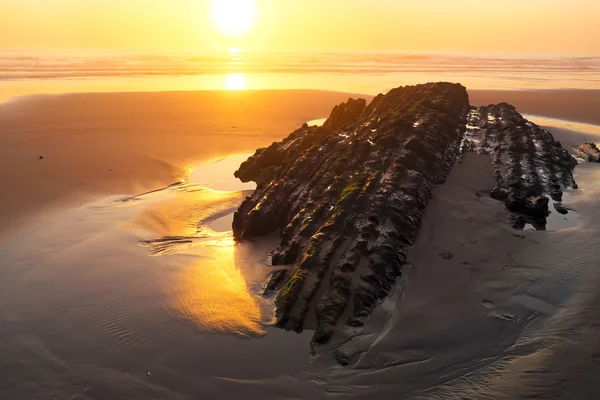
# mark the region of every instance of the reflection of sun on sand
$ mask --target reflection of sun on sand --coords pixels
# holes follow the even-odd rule
[[[134,218],[133,223],[163,237],[183,236],[192,237],[198,235],[203,225],[228,213],[232,213],[243,199],[243,192],[225,192],[195,187],[197,188],[178,190],[176,195],[149,205]]]
[[[164,187],[185,177],[190,166],[227,154],[253,152],[256,148],[265,146],[298,128],[304,121],[328,114],[332,106],[347,99],[350,94],[309,91],[235,91],[205,92],[128,93],[101,93],[30,97],[0,105],[0,186],[11,190],[0,197],[0,241],[7,235],[38,222],[40,217],[110,195],[139,193]]]
[[[207,332],[224,332],[238,334],[243,336],[263,334],[261,322],[265,313],[254,294],[249,289],[253,276],[248,270],[248,261],[252,264],[254,259],[245,257],[246,248],[236,246],[232,238],[231,225],[232,214],[245,195],[244,191],[228,191],[216,190],[202,186],[200,182],[216,188],[232,188],[240,185],[231,174],[232,169],[248,156],[231,157],[197,167],[186,183],[171,186],[163,190],[135,197],[145,205],[124,226],[134,229],[142,236],[151,238],[140,242],[142,246],[150,248],[149,254],[168,261],[166,256],[180,254],[185,257],[185,265],[171,279],[167,289],[170,308],[178,315],[189,321],[199,330]],[[227,219],[225,232],[216,232],[212,229],[214,222]],[[191,256],[191,263],[187,258]]]
[[[229,246],[217,246],[204,249],[212,255],[204,260],[200,261],[186,269],[176,278],[176,282],[173,287],[173,305],[175,310],[201,329],[212,332],[231,332],[243,335],[258,335],[263,334],[261,323],[261,310],[256,299],[250,292],[240,269],[236,268],[234,256],[235,247],[232,242]]]
[[[244,74],[240,73],[233,73],[227,75],[225,85],[228,90],[242,90],[247,89],[247,82],[246,82]]]

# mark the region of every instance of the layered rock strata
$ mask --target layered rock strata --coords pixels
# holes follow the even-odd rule
[[[494,176],[497,183],[491,193],[492,197],[503,202],[507,209],[512,212],[511,219],[515,228],[523,228],[528,221],[540,229],[546,226],[546,217],[550,214],[548,194],[553,201],[562,202],[563,188],[577,188],[573,175],[573,169],[578,163],[561,144],[553,138],[551,133],[522,117],[513,106],[503,103],[484,107],[472,108],[469,114],[463,147],[474,150],[482,154],[489,154],[495,169]]]
[[[581,157],[584,161],[589,162],[593,162],[597,163],[600,162],[600,151],[597,146],[593,143],[584,143],[576,149],[575,154],[579,157]]]
[[[413,243],[433,187],[444,182],[456,159],[466,150],[488,154],[496,168],[496,185],[491,194],[513,212],[513,224],[518,228],[526,218],[536,219],[543,224],[549,211],[547,194],[560,202],[563,187],[575,187],[572,172],[576,162],[551,134],[526,120],[509,104],[476,108],[470,107],[466,89],[459,84],[434,83],[398,88],[377,97],[367,106],[364,100],[351,100],[336,107],[323,127],[303,126],[282,141],[259,150],[241,165],[235,176],[245,182],[257,182],[257,190],[244,201],[234,216],[233,231],[236,240],[242,241],[277,232],[282,241],[271,254],[272,265],[293,265],[292,274],[277,273],[266,287],[266,292],[280,288],[276,298],[276,324],[282,328],[301,331],[310,312],[317,319],[314,342],[326,342],[337,325],[361,326],[376,305],[387,296],[402,273],[406,258],[403,248]]]

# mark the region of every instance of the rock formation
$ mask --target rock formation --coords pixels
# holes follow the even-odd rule
[[[491,193],[492,197],[503,202],[507,209],[515,214],[511,216],[514,227],[522,229],[527,221],[540,229],[546,226],[546,217],[550,214],[548,194],[556,203],[562,201],[562,189],[568,187],[576,188],[572,172],[577,162],[548,131],[523,118],[514,107],[505,103],[484,107],[472,108],[469,114],[463,147],[472,149],[482,154],[489,154],[496,169],[494,173],[497,183]]]
[[[365,100],[352,100],[335,107],[323,127],[303,126],[282,141],[259,150],[241,165],[235,176],[245,182],[255,180],[258,189],[245,200],[234,215],[233,228],[235,239],[240,241],[278,232],[281,238],[280,246],[271,253],[272,265],[293,265],[293,272],[276,297],[276,325],[286,329],[302,331],[307,313],[316,313],[317,325],[313,340],[322,343],[329,339],[337,323],[360,327],[378,302],[388,295],[401,273],[407,258],[402,248],[413,243],[433,187],[444,182],[456,159],[463,151],[477,151],[489,154],[497,168],[495,175],[497,182],[492,194],[519,218],[545,218],[548,212],[547,194],[560,201],[562,187],[575,185],[571,172],[576,162],[548,132],[527,121],[508,104],[477,108],[470,108],[466,89],[459,84],[434,83],[422,85],[401,87],[376,97],[367,107]],[[283,274],[277,274],[268,286],[269,291],[278,286]]]
[[[334,107],[329,117],[323,125],[323,127],[334,130],[339,128],[353,121],[361,116],[366,107],[366,100],[362,99],[355,100],[351,98],[345,103],[343,103]]]
[[[575,154],[580,157],[584,160],[588,162],[596,162],[596,163],[600,162],[600,151],[597,146],[593,143],[584,143],[576,149]]]

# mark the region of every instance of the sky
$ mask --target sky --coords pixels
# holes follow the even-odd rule
[[[234,47],[247,51],[278,52],[282,51],[297,52],[364,51],[540,53],[553,54],[600,54],[600,0],[421,0],[255,0],[259,10],[258,20],[253,30],[241,37],[229,37],[216,28],[210,10],[212,0],[0,0],[0,49],[81,49],[126,52],[214,52]]]

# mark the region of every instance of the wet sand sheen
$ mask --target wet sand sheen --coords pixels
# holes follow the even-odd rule
[[[61,212],[23,234],[13,235],[0,243],[0,352],[8,363],[0,364],[0,375],[12,378],[0,385],[0,398],[29,399],[42,392],[59,398],[207,398],[238,397],[268,399],[289,396],[320,399],[334,394],[348,398],[374,398],[405,395],[449,399],[461,392],[474,398],[502,398],[499,393],[523,394],[519,390],[544,388],[545,379],[534,372],[549,368],[560,386],[560,377],[569,375],[573,382],[590,382],[599,348],[586,337],[587,353],[574,358],[568,356],[575,338],[565,335],[565,330],[584,330],[599,321],[577,315],[576,309],[595,310],[598,305],[588,298],[600,281],[594,269],[597,258],[598,212],[599,166],[588,164],[576,168],[581,192],[565,201],[578,211],[576,226],[551,232],[513,232],[507,225],[502,204],[474,193],[491,189],[493,183],[486,159],[472,154],[436,192],[409,260],[414,263],[404,288],[378,307],[364,334],[322,350],[321,356],[310,356],[310,332],[300,335],[271,328],[272,300],[257,296],[270,269],[263,261],[276,242],[233,244],[229,229],[232,211],[253,185],[242,185],[230,175],[246,155],[233,156],[196,168],[188,181],[136,197],[115,196]],[[343,369],[332,361],[339,345],[354,365]],[[520,383],[518,388],[507,388],[503,377]],[[559,140],[568,143],[573,137],[561,130]],[[438,254],[450,251],[454,257],[447,261]],[[562,363],[578,371],[578,377],[563,368]],[[473,394],[473,385],[485,388]]]
[[[218,375],[265,377],[286,371],[288,360],[256,371],[255,364],[262,355],[275,359],[278,351],[295,358],[294,366],[307,364],[307,337],[270,330],[267,326],[272,318],[272,303],[257,296],[268,273],[266,254],[272,242],[234,245],[231,232],[215,232],[209,227],[215,216],[230,213],[231,206],[240,202],[243,191],[227,192],[189,182],[135,197],[113,197],[61,213],[25,235],[18,235],[5,242],[0,253],[1,274],[0,287],[0,349],[11,366],[11,383],[0,385],[0,395],[4,392],[12,398],[30,398],[42,390],[62,398],[78,394],[125,397],[148,393],[148,398],[178,398],[178,391],[198,380],[205,382]],[[192,180],[212,182],[214,186],[239,186],[227,170],[231,182],[213,181],[227,160],[197,169],[206,173],[204,178],[194,176]],[[159,242],[168,250],[149,258],[148,243]],[[264,344],[249,345],[238,337],[259,337],[269,332]],[[233,366],[231,352],[242,358]],[[146,382],[146,371],[152,371],[152,381]],[[146,223],[158,219],[169,222],[165,224]],[[203,393],[211,393],[213,387],[207,384]],[[88,376],[98,376],[98,381],[89,382]],[[222,336],[213,333],[234,334]],[[194,352],[194,361],[188,358]]]
[[[0,196],[0,239],[39,221],[41,217],[111,195],[140,193],[160,188],[182,180],[190,173],[191,166],[235,153],[250,152],[267,145],[301,126],[305,121],[328,114],[334,105],[346,100],[352,94],[307,90],[228,92],[98,93],[29,96],[0,104],[0,186],[11,189],[10,195]]]
[[[89,397],[135,397],[145,392],[147,398],[184,398],[192,394],[213,398],[225,395],[253,398],[278,398],[291,391],[305,398],[325,398],[327,393],[343,393],[349,398],[371,398],[392,393],[414,393],[439,381],[427,371],[449,371],[445,378],[449,385],[458,385],[465,371],[484,371],[489,362],[504,362],[500,354],[519,339],[519,332],[530,325],[528,318],[534,311],[550,317],[563,306],[587,273],[581,269],[574,277],[560,278],[564,266],[545,271],[536,257],[545,250],[545,260],[557,261],[564,248],[593,226],[587,202],[595,197],[593,168],[582,168],[582,195],[572,203],[584,214],[583,228],[560,233],[542,232],[523,233],[524,239],[511,234],[501,203],[473,194],[493,184],[486,157],[471,155],[437,191],[411,258],[415,273],[405,279],[406,292],[397,293],[377,309],[365,333],[340,346],[357,367],[340,368],[331,360],[339,342],[316,358],[309,357],[310,332],[300,335],[269,328],[272,310],[270,300],[257,296],[270,269],[264,264],[267,253],[277,242],[233,245],[230,232],[215,232],[210,228],[216,214],[229,219],[230,202],[243,192],[218,191],[210,184],[226,188],[237,183],[213,179],[222,165],[229,168],[227,159],[196,169],[205,173],[205,178],[193,174],[189,182],[133,198],[114,197],[58,215],[46,225],[6,243],[1,254],[0,309],[3,320],[0,330],[0,350],[13,366],[13,382],[2,388],[14,398],[27,398],[49,384],[60,398],[79,393]],[[173,215],[172,224],[157,226],[143,222],[152,214]],[[169,250],[150,258],[147,244],[159,241]],[[549,283],[547,289],[522,284],[541,276]],[[415,384],[394,385],[395,381],[420,377]],[[452,260],[440,259],[438,252],[453,251]],[[539,242],[546,241],[557,250],[549,254]],[[33,386],[22,386],[23,378],[34,382]],[[560,235],[562,246],[556,246],[554,235]],[[533,321],[542,325],[545,320],[537,316]],[[504,247],[492,246],[501,238]],[[192,182],[207,182],[208,188]],[[490,215],[484,222],[475,218]]]

